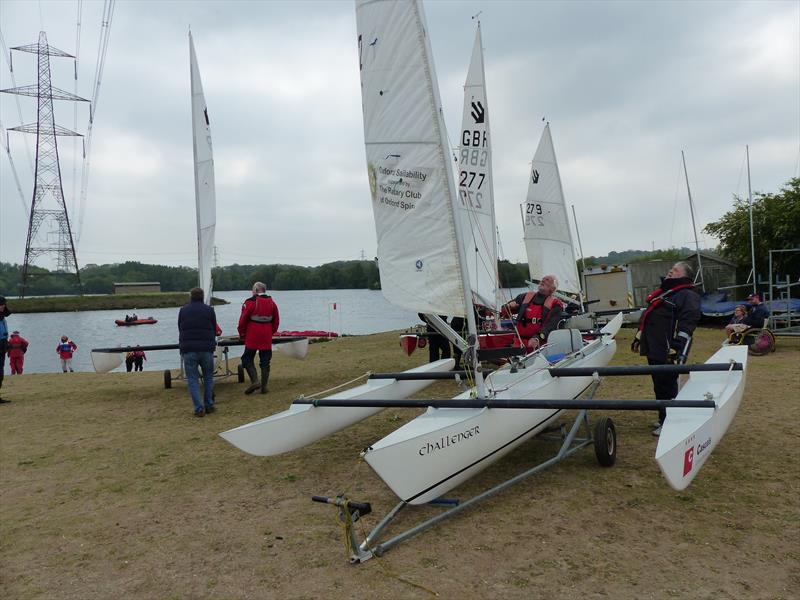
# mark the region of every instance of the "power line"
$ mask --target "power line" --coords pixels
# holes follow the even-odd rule
[[[88,183],[91,161],[91,149],[93,124],[96,114],[100,88],[109,43],[111,26],[116,0],[105,0],[101,20],[101,33],[99,37],[98,50],[94,79],[92,87],[93,91],[91,100],[85,145],[84,159],[81,178],[81,190],[77,234],[77,243],[80,244],[88,194]]]
[[[18,88],[13,70],[13,65],[10,52],[7,47],[0,29],[0,46],[2,46],[3,54],[9,69],[13,88]],[[23,136],[26,150],[26,156],[28,161],[31,177],[34,177],[34,169],[31,150],[28,141],[27,137]],[[14,96],[16,103],[19,121],[20,125],[24,124],[19,96]]]

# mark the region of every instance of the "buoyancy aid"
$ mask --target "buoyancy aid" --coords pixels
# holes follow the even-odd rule
[[[522,325],[535,324],[539,323],[543,324],[548,320],[552,307],[561,302],[552,295],[545,297],[543,304],[536,304],[532,301],[537,293],[531,291],[525,295],[519,308],[516,321]]]
[[[676,292],[683,289],[692,289],[695,287],[693,283],[686,283],[677,285],[669,289],[665,290],[661,288],[657,288],[647,296],[648,307],[642,315],[639,322],[639,331],[643,331],[647,317],[653,310],[659,306],[670,296]]]

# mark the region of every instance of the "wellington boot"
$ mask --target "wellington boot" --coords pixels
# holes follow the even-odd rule
[[[260,389],[262,395],[268,393],[268,383],[270,371],[270,367],[261,368],[261,380]]]
[[[258,376],[256,368],[254,364],[250,364],[245,367],[245,371],[246,371],[250,379],[251,384],[246,388],[244,393],[248,395],[251,394],[260,388],[261,385],[258,379]]]

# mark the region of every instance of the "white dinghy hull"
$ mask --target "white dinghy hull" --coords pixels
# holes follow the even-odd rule
[[[293,341],[282,343],[274,345],[274,348],[290,358],[297,359],[305,359],[308,353],[309,339],[304,337]]]
[[[747,346],[724,346],[708,359],[706,363],[742,363],[743,369],[739,371],[693,372],[675,400],[714,400],[717,408],[667,408],[666,419],[662,426],[655,457],[663,474],[670,486],[676,490],[683,490],[690,484],[727,430],[737,411],[744,393],[747,358]]]
[[[382,410],[377,407],[316,407],[310,404],[293,404],[287,410],[218,434],[224,439],[244,452],[259,456],[272,456],[297,449],[354,424]],[[329,399],[403,399],[429,386],[433,380],[370,379],[364,384],[343,392],[328,396]],[[427,373],[451,370],[455,364],[453,359],[444,359],[409,370],[405,373]]]
[[[426,412],[365,450],[364,459],[402,501],[414,505],[430,502],[494,463],[531,437],[539,433],[553,423],[563,411],[554,409],[497,409],[485,408],[467,409],[429,408]],[[526,368],[513,373],[510,366],[499,369],[487,378],[487,388],[495,390],[497,399],[571,399],[580,396],[592,383],[593,377],[553,377],[546,369],[551,366],[598,367],[607,365],[617,349],[613,337],[621,319],[612,326],[613,332],[592,342],[552,366],[540,353],[529,355],[525,360]],[[470,399],[469,391],[456,399]]]
[[[96,373],[108,373],[121,365],[123,361],[124,352],[107,352],[91,351],[91,359]]]

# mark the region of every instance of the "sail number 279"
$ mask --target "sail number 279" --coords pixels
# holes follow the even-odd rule
[[[538,203],[529,203],[526,203],[525,216],[525,226],[544,226],[542,205]]]

